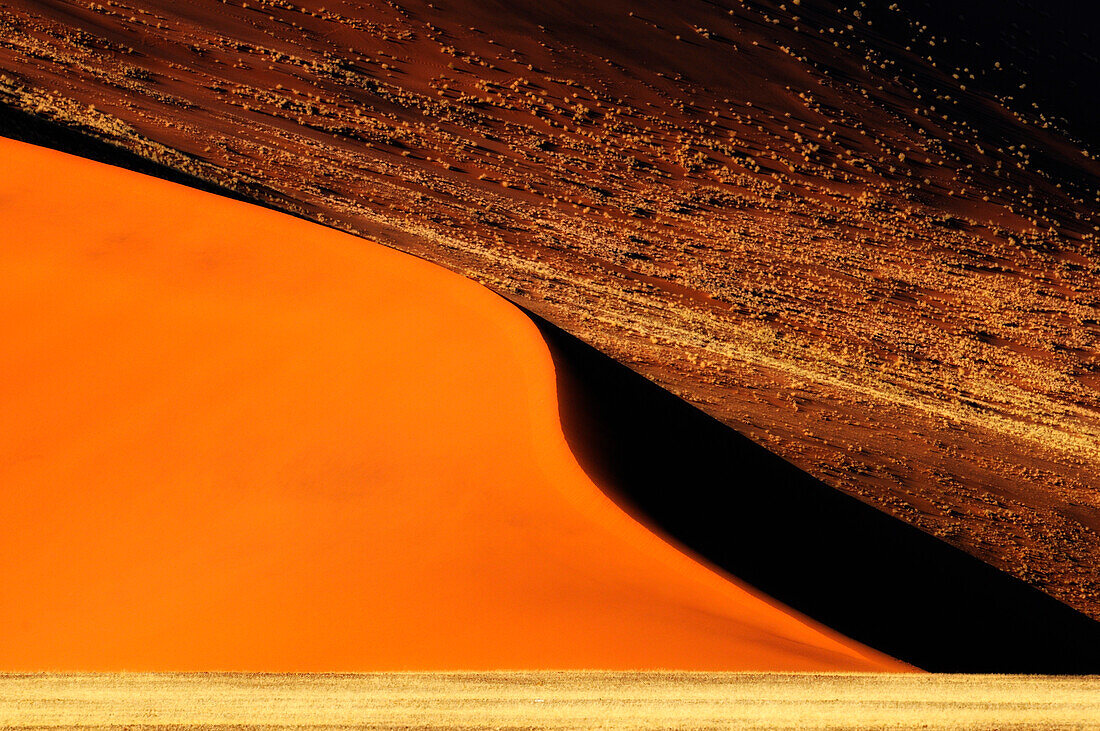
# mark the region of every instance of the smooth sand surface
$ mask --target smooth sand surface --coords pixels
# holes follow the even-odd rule
[[[475,674],[263,675],[50,675],[0,676],[0,724],[7,728],[125,727],[188,728],[533,729],[818,729],[822,728],[1019,729],[1100,729],[1100,677],[901,674],[809,674],[532,672]]]
[[[0,209],[4,222],[0,307],[0,670],[261,670],[274,671],[537,668],[665,668],[783,670],[884,670],[904,667],[798,616],[681,553],[617,508],[580,469],[561,434],[552,360],[537,328],[519,310],[483,287],[418,259],[291,217],[22,143],[0,140]]]

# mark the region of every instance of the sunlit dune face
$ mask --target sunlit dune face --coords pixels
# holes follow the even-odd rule
[[[296,219],[42,149],[0,139],[0,209],[5,221],[0,263],[0,579],[0,669],[190,670],[227,669],[280,671],[556,667],[812,670],[901,668],[892,661],[792,615],[674,549],[613,506],[579,468],[560,433],[551,359],[533,324],[514,307],[470,281],[400,253]]]

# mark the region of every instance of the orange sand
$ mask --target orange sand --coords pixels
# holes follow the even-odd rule
[[[600,667],[786,670],[882,670],[904,666],[793,615],[671,547],[610,503],[577,465],[560,432],[551,358],[534,325],[519,310],[473,282],[403,254],[290,217],[55,152],[0,139],[0,277],[0,670],[166,670],[232,669],[280,671]]]

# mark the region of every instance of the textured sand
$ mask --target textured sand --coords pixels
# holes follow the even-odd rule
[[[41,675],[0,677],[0,723],[6,727],[130,727],[223,728],[232,727],[480,729],[625,729],[800,728],[1069,729],[1100,728],[1100,681],[1097,677],[921,675],[903,674],[872,675],[649,673],[541,673],[328,675],[324,676],[248,675],[143,675],[69,676]]]

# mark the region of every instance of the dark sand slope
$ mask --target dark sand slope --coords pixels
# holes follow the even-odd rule
[[[423,261],[292,217],[49,150],[0,139],[0,313],[0,670],[180,670],[309,671],[558,668],[757,670],[901,670],[912,669],[803,617],[681,552],[623,512],[585,475],[562,435],[553,362],[538,329],[522,312],[484,287]]]
[[[813,618],[867,644],[927,670],[943,672],[1086,674],[1100,673],[1100,623],[935,538],[835,490],[542,319],[534,317],[551,348],[558,370],[564,430],[581,464],[625,508],[715,564]]]

